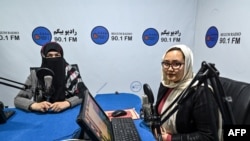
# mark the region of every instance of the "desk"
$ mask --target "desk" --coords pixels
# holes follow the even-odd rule
[[[59,141],[63,140],[70,139],[74,136],[75,132],[79,130],[80,128],[76,122],[76,118],[80,109],[80,105],[75,107],[67,110],[60,113],[54,113],[50,112],[48,113],[44,113],[28,112],[14,108],[9,109],[14,110],[17,112],[5,123],[0,125],[0,140],[3,141]],[[135,108],[138,113],[140,108],[141,104],[140,98],[136,98],[132,95],[124,93],[117,94],[98,94],[95,98],[100,105],[104,110],[110,110],[130,108]],[[153,141],[155,140],[152,134],[149,129],[144,126],[142,121],[143,120],[139,119],[134,121],[140,134],[142,141]]]

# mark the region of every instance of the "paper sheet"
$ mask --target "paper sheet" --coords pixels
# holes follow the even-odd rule
[[[134,108],[130,108],[132,109],[121,109],[127,112],[127,114],[123,116],[119,116],[122,117],[131,117],[133,119],[139,119],[139,115]],[[114,117],[112,117],[112,112],[116,111],[114,110],[112,111],[105,111],[106,114],[110,119]]]

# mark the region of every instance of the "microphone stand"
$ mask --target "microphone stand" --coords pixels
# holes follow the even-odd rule
[[[3,80],[14,83],[25,86],[23,87],[21,87],[14,85],[4,82],[0,81],[0,83],[1,84],[11,87],[16,88],[22,90],[26,90],[31,88],[32,87],[25,84],[11,80],[6,78],[0,77],[0,80],[2,79]]]
[[[149,118],[150,121],[151,119],[151,131],[154,132],[156,128],[156,133],[157,133],[156,137],[158,141],[162,141],[163,140],[162,138],[161,131],[161,127],[160,129],[161,125],[161,122],[159,114],[158,116],[157,113],[155,111],[153,104],[153,103],[150,102],[150,107],[151,111],[150,115],[151,115]]]
[[[157,138],[158,141],[163,141],[161,131],[161,117],[155,113],[156,114],[153,114],[152,128],[151,126],[152,129],[150,130],[154,131],[155,128],[156,130],[157,136],[156,134]]]

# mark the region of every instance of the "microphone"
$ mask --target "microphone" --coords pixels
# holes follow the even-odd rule
[[[48,75],[46,76],[44,76],[45,88],[45,92],[49,92],[51,88],[53,77]]]
[[[47,100],[48,102],[50,98],[54,91],[52,84],[53,80],[54,73],[51,69],[47,68],[39,68],[36,73],[38,79],[40,84],[42,85],[42,95],[47,98]]]
[[[45,86],[44,95],[47,99],[48,102],[53,92],[52,83],[53,77],[49,75],[45,75],[47,76],[44,76],[44,82]]]
[[[144,94],[146,94],[142,96],[142,108],[140,112],[141,119],[142,118],[143,118],[146,124],[146,125],[151,126],[151,122],[153,117],[152,117],[154,113],[153,105],[154,101],[154,98],[153,93],[149,85],[148,84],[144,84],[143,86]]]
[[[142,104],[144,105],[149,104],[147,95],[143,95],[142,98]]]
[[[156,132],[157,132],[155,136],[157,136],[158,141],[162,141],[161,128],[160,130],[161,121],[160,116],[155,113],[157,112],[155,112],[153,104],[154,104],[154,96],[152,91],[150,87],[146,82],[143,86],[143,89],[145,94],[148,98],[149,105],[150,105],[147,112],[147,110],[145,110],[144,114],[149,115],[145,117],[144,120],[146,120],[146,124],[147,124],[151,127],[151,131],[154,132],[156,128]]]
[[[142,107],[140,111],[140,118],[143,119],[146,125],[149,126],[151,125],[151,111],[150,104],[149,104],[147,95],[144,94],[142,97]]]

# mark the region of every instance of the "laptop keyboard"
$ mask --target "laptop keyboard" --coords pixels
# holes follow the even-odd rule
[[[114,138],[115,141],[141,141],[140,137],[133,120],[132,118],[112,118],[112,122]]]

